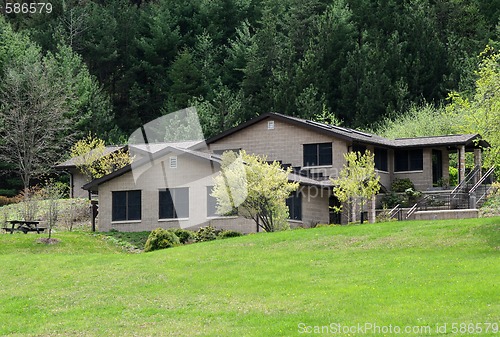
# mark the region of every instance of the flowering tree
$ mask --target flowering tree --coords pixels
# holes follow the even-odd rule
[[[359,202],[362,212],[365,202],[377,194],[380,189],[379,181],[380,177],[375,173],[374,156],[371,152],[366,151],[364,155],[359,152],[349,152],[344,155],[346,162],[337,179],[331,179],[334,186],[333,191],[334,195],[338,198],[341,203],[346,203],[355,207]],[[341,212],[342,205],[334,210]]]
[[[268,232],[287,229],[289,225],[287,221],[289,215],[286,200],[290,194],[298,188],[298,183],[288,182],[288,176],[291,169],[283,170],[278,162],[268,163],[266,158],[248,154],[242,150],[239,155],[229,151],[223,154],[222,159],[221,174],[214,179],[215,184],[212,194],[217,200],[217,211],[221,214],[230,213],[234,208],[239,208],[241,215],[254,220],[257,226]]]

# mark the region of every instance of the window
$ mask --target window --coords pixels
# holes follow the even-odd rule
[[[374,151],[374,155],[375,167],[377,170],[384,171],[388,171],[388,154],[387,149],[375,148]]]
[[[189,188],[171,188],[173,189],[159,190],[159,219],[166,219],[189,218]]]
[[[217,200],[215,197],[211,196],[213,190],[213,186],[207,186],[207,217],[229,216],[234,216],[238,215],[238,210],[239,209],[235,208],[227,214],[223,214],[223,215],[217,213]]]
[[[141,190],[136,190],[134,191],[116,191],[112,192],[112,221],[141,220]]]
[[[367,149],[367,147],[363,145],[355,144],[353,144],[352,147],[352,152],[358,152],[362,155],[364,155]]]
[[[286,199],[286,204],[289,210],[289,219],[294,220],[302,220],[302,200],[301,193],[297,191],[292,194],[291,194],[289,198]]]
[[[169,157],[169,160],[170,168],[177,168],[177,156],[171,156],[173,157]]]
[[[404,171],[419,171],[423,170],[423,149],[418,149],[416,150],[401,150],[395,151],[395,171],[399,172]]]
[[[317,144],[303,144],[303,160],[304,166],[315,166],[332,165],[332,143],[321,143]]]

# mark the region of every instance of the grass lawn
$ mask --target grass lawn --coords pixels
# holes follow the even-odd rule
[[[418,222],[396,222],[367,225],[322,228],[253,235],[190,245],[150,253],[130,254],[97,236],[86,233],[57,233],[60,243],[51,247],[35,243],[36,234],[0,235],[0,336],[291,336],[314,335],[315,329],[322,330],[324,335],[349,336],[391,336],[390,330],[402,329],[400,336],[442,336],[446,334],[452,336],[499,336],[500,332],[493,333],[500,320],[500,218]],[[336,333],[339,323],[341,329],[352,329],[349,333]],[[416,332],[403,332],[407,325]]]

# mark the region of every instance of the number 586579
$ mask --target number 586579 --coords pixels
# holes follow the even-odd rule
[[[7,2],[5,5],[5,14],[26,14],[47,13],[51,13],[53,8],[51,3],[47,2],[31,3],[17,3]]]

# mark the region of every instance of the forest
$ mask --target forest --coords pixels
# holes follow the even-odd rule
[[[326,118],[341,125],[389,134],[392,126],[400,120],[410,120],[422,111],[431,116],[451,113],[447,106],[474,98],[482,60],[498,50],[500,0],[187,0],[183,1],[159,0],[61,1],[52,1],[51,13],[5,13],[0,19],[0,101],[3,112],[29,97],[31,111],[41,111],[34,120],[42,127],[53,154],[43,154],[47,162],[60,160],[73,141],[89,133],[99,136],[109,144],[123,143],[132,131],[155,118],[186,107],[196,106],[206,138],[258,115],[270,111],[309,119]],[[4,112],[0,119],[1,143],[7,144],[6,136],[12,129]],[[12,167],[4,161],[0,168],[5,171]]]

